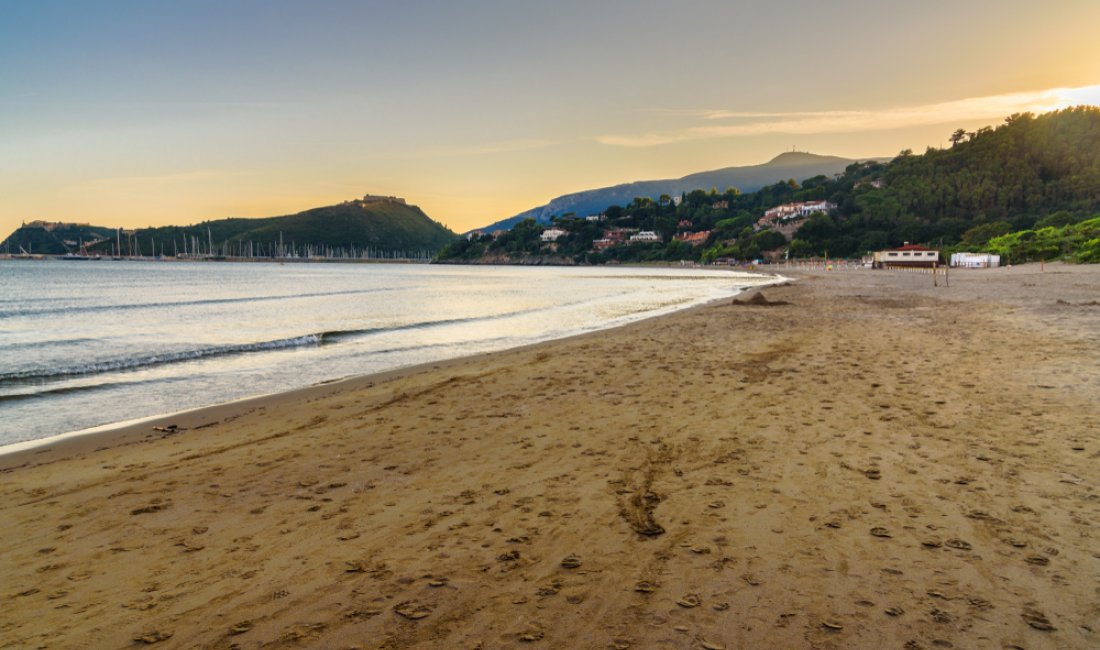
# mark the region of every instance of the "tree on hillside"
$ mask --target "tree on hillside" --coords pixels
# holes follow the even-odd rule
[[[953,147],[955,146],[965,139],[967,135],[966,130],[961,128],[955,131],[951,134],[950,139]]]

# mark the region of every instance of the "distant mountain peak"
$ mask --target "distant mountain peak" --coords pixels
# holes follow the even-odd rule
[[[812,163],[827,160],[835,160],[839,157],[797,151],[782,152],[766,163],[766,165],[786,165]]]
[[[571,212],[582,216],[601,212],[611,205],[625,205],[636,197],[658,198],[663,194],[675,196],[698,189],[706,190],[713,188],[724,189],[734,187],[745,193],[757,190],[765,186],[797,176],[796,181],[822,174],[829,175],[840,173],[857,160],[805,152],[791,151],[781,153],[767,163],[718,169],[690,174],[680,178],[630,182],[602,188],[581,191],[560,196],[545,204],[479,229],[487,232],[511,228],[515,224],[529,217],[544,225],[553,217]]]

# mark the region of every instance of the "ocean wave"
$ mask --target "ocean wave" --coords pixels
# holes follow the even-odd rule
[[[93,361],[68,367],[36,368],[0,374],[0,385],[64,379],[71,377],[134,370],[154,366],[232,355],[321,345],[323,334],[308,334],[302,336],[259,342],[227,345],[168,352],[120,359]]]
[[[0,405],[9,402],[13,402],[64,395],[107,390],[149,384],[145,381],[117,381],[113,382],[102,382],[90,384],[63,385],[59,387],[44,389],[37,389],[26,392],[0,393]],[[171,383],[180,380],[176,378],[165,378],[152,383]]]
[[[63,339],[48,341],[32,341],[0,345],[0,352],[5,353],[21,350],[36,350],[45,347],[53,348],[78,346],[85,345],[96,342],[94,338],[80,337],[82,338]]]
[[[266,341],[234,344],[165,352],[132,357],[93,361],[62,367],[41,367],[9,372],[0,372],[0,386],[62,380],[74,377],[136,370],[157,366],[228,356],[334,344],[356,338],[375,334],[429,328],[497,318],[502,316],[446,319],[408,323],[393,326],[343,330],[334,330]]]
[[[369,294],[395,290],[390,288],[376,288],[374,289],[365,289],[266,296],[208,299],[185,301],[171,301],[136,303],[105,304],[77,306],[51,307],[24,309],[0,309],[0,318],[78,313],[125,311],[138,309],[169,308],[226,304],[262,302],[306,298]]]
[[[588,301],[576,301],[562,306],[519,310],[486,316],[478,316],[431,320],[368,328],[326,331],[267,341],[232,344],[156,353],[124,358],[91,361],[65,366],[38,367],[10,372],[0,372],[0,386],[23,385],[66,380],[75,377],[140,370],[151,367],[190,362],[213,358],[335,344],[367,336],[380,334],[499,320],[583,303]],[[401,347],[375,351],[380,354],[411,348]]]

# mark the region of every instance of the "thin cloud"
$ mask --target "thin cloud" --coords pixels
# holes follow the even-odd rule
[[[75,189],[83,191],[94,191],[100,189],[113,189],[119,187],[147,187],[185,184],[233,175],[235,173],[215,170],[199,170],[158,175],[115,177],[108,177],[88,180],[77,183],[71,186]]]
[[[804,134],[849,133],[884,130],[916,126],[984,119],[997,120],[1014,113],[1029,112],[1040,113],[1075,105],[1100,103],[1100,85],[1076,88],[1060,88],[963,99],[939,103],[863,111],[757,112],[741,112],[714,110],[669,112],[708,122],[739,120],[738,123],[688,126],[667,132],[632,134],[613,134],[597,136],[595,140],[601,144],[624,147],[647,147],[702,139],[769,134]]]
[[[558,143],[552,140],[542,139],[511,139],[466,146],[444,147],[437,147],[416,151],[402,157],[413,158],[443,158],[498,154],[539,149],[553,146]]]

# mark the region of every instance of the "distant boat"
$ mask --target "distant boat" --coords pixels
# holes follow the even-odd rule
[[[97,261],[103,258],[99,255],[88,255],[85,245],[81,242],[78,253],[74,253],[70,252],[57,257],[61,260]]]

